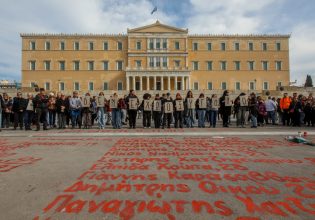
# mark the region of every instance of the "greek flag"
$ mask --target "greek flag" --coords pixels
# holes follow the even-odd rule
[[[157,11],[157,6],[155,6],[151,13],[151,15],[155,12]]]

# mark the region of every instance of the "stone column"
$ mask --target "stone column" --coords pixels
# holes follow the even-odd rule
[[[142,85],[142,76],[140,76],[140,91],[142,91],[143,90]]]
[[[129,78],[131,77],[127,76],[126,77],[126,90],[129,91]]]
[[[136,88],[136,86],[135,83],[136,85],[135,77],[134,75],[133,78],[133,90],[137,89]]]
[[[156,90],[156,76],[154,76],[154,90]]]
[[[168,76],[168,90],[171,90],[170,85],[170,76]]]
[[[182,77],[181,81],[182,87],[183,92],[186,88],[187,88],[185,82],[185,78],[187,77],[183,76]]]
[[[147,86],[146,90],[150,90],[150,77],[148,75],[146,78],[147,82]]]
[[[177,76],[175,76],[174,81],[174,90],[175,90],[179,89],[177,87]]]
[[[188,76],[188,88],[190,91],[191,87],[191,78],[192,77]]]
[[[164,89],[164,80],[163,76],[160,77],[161,87],[162,92]]]

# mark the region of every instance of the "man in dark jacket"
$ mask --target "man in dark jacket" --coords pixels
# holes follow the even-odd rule
[[[23,93],[19,92],[17,93],[17,97],[14,97],[13,100],[12,110],[14,113],[14,128],[13,128],[15,131],[19,124],[20,130],[23,130],[23,117],[25,105],[25,100],[22,96],[22,94]]]
[[[137,96],[136,97],[135,92],[134,90],[130,90],[130,92],[128,96],[126,97],[126,101],[128,112],[130,130],[132,128],[134,129],[136,125],[137,108],[135,109],[133,108],[135,104],[137,107],[139,104],[139,100]],[[138,101],[135,103],[131,103],[131,99],[135,99]]]
[[[45,93],[45,90],[42,88],[40,88],[40,92],[35,96],[33,103],[34,103],[36,116],[35,115],[37,130],[38,132],[40,129],[40,123],[42,120],[43,124],[43,130],[48,130],[47,127],[47,121],[46,116],[48,112],[47,104],[48,102],[48,97]]]

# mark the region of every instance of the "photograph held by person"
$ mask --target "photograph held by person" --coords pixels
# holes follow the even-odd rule
[[[48,97],[45,93],[45,89],[41,88],[40,87],[40,92],[36,95],[33,101],[35,108],[35,121],[37,129],[35,130],[39,131],[40,129],[40,124],[42,121],[43,125],[43,130],[48,130],[47,125],[48,125],[47,121],[47,117],[48,109],[47,110]]]
[[[25,130],[32,130],[31,127],[33,120],[34,114],[34,110],[33,95],[30,93],[27,94],[27,99],[25,100],[24,111],[24,120]]]
[[[225,104],[226,96],[229,96],[229,91],[227,90],[225,90],[223,94],[220,98],[219,100],[220,104],[220,110],[219,110],[221,113],[223,121],[223,127],[229,127],[229,117],[231,114],[232,107],[231,106],[227,106],[226,102]]]
[[[137,110],[138,112],[137,108],[135,109],[131,109],[131,106],[130,99],[134,98],[138,101],[137,102],[132,104],[135,104],[137,107],[139,104],[139,100],[137,96],[136,97],[135,92],[134,90],[130,90],[130,92],[128,96],[126,98],[127,109],[128,113],[129,122],[129,126],[130,130],[131,128],[135,129],[136,125]]]
[[[25,101],[27,101],[22,97],[22,93],[20,92],[18,92],[16,97],[13,98],[13,101],[12,110],[14,113],[14,128],[12,129],[16,130],[19,125],[21,131],[22,129],[23,131],[23,117],[25,105]]]

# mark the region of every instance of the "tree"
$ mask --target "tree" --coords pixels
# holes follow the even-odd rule
[[[307,75],[304,87],[313,87],[313,84],[311,75]]]

